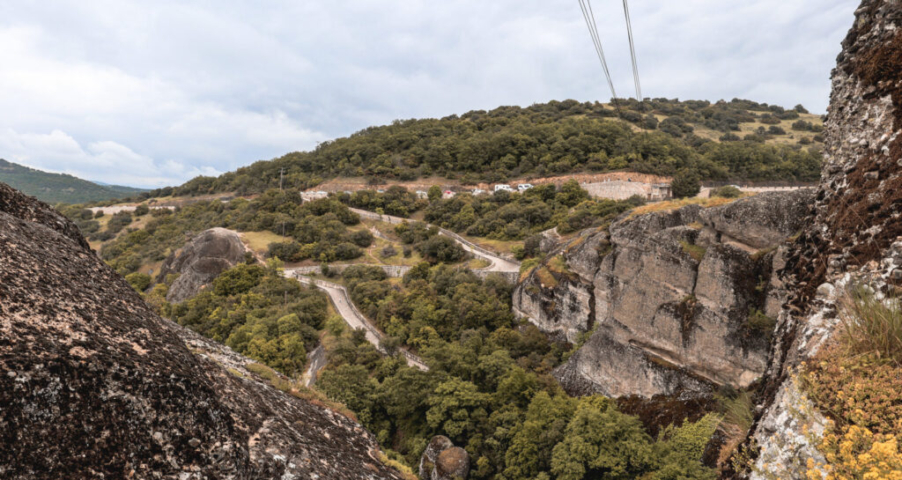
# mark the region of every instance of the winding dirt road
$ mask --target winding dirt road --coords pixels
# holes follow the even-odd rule
[[[485,270],[496,272],[519,272],[520,266],[518,262],[504,258],[465,239],[459,235],[446,229],[439,227],[439,233],[449,237],[456,241],[467,251],[479,258],[483,258],[492,264]],[[359,209],[351,208],[350,210],[364,218],[385,222],[391,224],[398,224],[410,220],[405,218],[388,215],[381,215],[377,213]]]
[[[355,329],[364,329],[366,338],[373,345],[382,353],[386,353],[384,349],[380,344],[383,335],[352,303],[344,286],[320,280],[316,280],[303,276],[292,270],[286,268],[285,275],[291,278],[295,278],[302,283],[313,285],[327,293],[339,314],[343,317],[348,325]],[[421,358],[401,348],[400,353],[405,356],[408,365],[425,371],[429,368]]]

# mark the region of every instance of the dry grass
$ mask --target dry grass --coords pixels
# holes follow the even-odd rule
[[[268,250],[268,244],[273,243],[289,242],[293,239],[267,231],[261,231],[259,232],[244,232],[240,233],[240,236],[246,245],[252,250],[261,254],[265,254]]]
[[[539,266],[542,260],[541,258],[528,258],[521,263],[519,281],[521,282],[525,281],[527,277],[531,274],[533,270]]]
[[[503,254],[512,253],[512,248],[515,246],[523,246],[524,242],[522,241],[510,241],[489,239],[482,237],[465,237],[466,239],[475,244],[490,251]]]
[[[841,300],[842,308],[841,320],[843,325],[841,342],[847,349],[850,356],[874,354],[881,358],[890,360],[898,366],[902,365],[902,310],[899,306],[899,299],[893,298],[885,302],[877,299],[871,294],[862,288],[856,288],[849,291]]]
[[[492,264],[488,260],[481,258],[474,258],[466,263],[466,267],[472,270],[475,270],[487,268]]]
[[[698,262],[701,262],[704,257],[706,253],[706,248],[697,245],[691,244],[683,239],[680,244],[684,252]]]
[[[151,263],[142,265],[138,271],[141,273],[147,274],[153,276],[159,273],[161,267],[163,262],[161,261]]]
[[[754,405],[751,396],[748,392],[741,392],[734,397],[721,399],[721,403],[724,417],[719,426],[726,438],[724,444],[719,451],[718,460],[718,465],[724,465],[729,461],[731,456],[745,439],[747,434],[753,423],[754,417]]]
[[[536,272],[536,276],[544,288],[554,288],[558,286],[559,282],[549,270],[544,267],[540,267]]]
[[[686,198],[652,203],[633,209],[630,214],[630,218],[640,215],[652,213],[672,211],[690,205],[699,205],[704,208],[708,208],[720,206],[732,203],[739,199],[733,198]]]
[[[547,264],[547,268],[551,271],[560,274],[569,274],[570,272],[569,266],[563,256],[557,255],[549,260]]]

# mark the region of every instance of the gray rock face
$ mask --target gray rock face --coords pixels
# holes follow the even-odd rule
[[[788,305],[780,314],[772,357],[759,395],[764,398],[750,436],[759,448],[755,467],[748,478],[805,478],[806,462],[824,463],[813,437],[823,429],[824,417],[808,399],[804,388],[794,377],[801,363],[813,357],[837,333],[839,306],[836,298],[847,285],[866,285],[879,299],[897,289],[896,265],[902,264],[902,249],[898,248],[902,229],[902,62],[902,3],[897,0],[865,0],[855,12],[855,22],[847,37],[832,76],[833,89],[825,129],[825,155],[822,176],[814,206],[817,215],[787,255],[787,290],[791,293]]]
[[[610,234],[601,231],[586,236],[561,249],[557,261],[553,258],[516,288],[514,299],[517,312],[547,332],[559,333],[571,341],[594,328],[594,333],[580,350],[554,373],[566,389],[575,394],[600,393],[613,397],[671,395],[689,395],[708,392],[715,385],[748,386],[765,372],[772,326],[761,316],[749,317],[754,310],[776,317],[786,292],[774,272],[782,268],[785,249],[778,246],[802,229],[814,193],[809,190],[763,194],[711,209],[692,206],[665,213],[655,213],[619,221],[610,227]],[[566,271],[561,272],[560,263],[566,263]]]
[[[203,232],[194,238],[181,249],[170,255],[164,262],[157,278],[157,282],[161,282],[170,274],[179,274],[179,276],[170,288],[167,297],[167,301],[175,303],[181,302],[196,295],[201,289],[208,285],[222,272],[245,260],[245,248],[240,238],[235,232],[222,228],[214,228]]]
[[[469,455],[464,449],[454,446],[450,439],[440,435],[432,438],[421,458],[418,470],[419,477],[423,480],[465,480],[469,472]]]
[[[400,475],[378,461],[378,448],[373,436],[355,422],[335,412],[276,389],[245,367],[252,361],[156,315],[118,274],[103,263],[89,248],[73,224],[47,206],[0,184],[0,437],[0,479],[124,478],[385,479],[400,479]]]

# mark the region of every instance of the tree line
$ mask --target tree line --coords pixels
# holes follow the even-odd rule
[[[460,180],[465,184],[500,182],[523,176],[542,176],[584,172],[632,171],[669,176],[691,171],[703,181],[815,181],[820,173],[820,146],[804,136],[807,145],[773,145],[762,143],[780,132],[771,130],[739,136],[741,125],[753,122],[767,124],[796,119],[807,110],[800,106],[790,109],[743,100],[718,103],[656,99],[647,101],[621,100],[614,106],[570,100],[522,107],[502,107],[489,111],[473,111],[440,119],[400,120],[384,126],[367,128],[350,136],[322,143],[312,151],[291,153],[270,161],[261,161],[217,177],[198,177],[178,187],[169,187],[142,194],[139,198],[233,192],[242,195],[263,192],[282,183],[293,189],[308,189],[334,177],[365,177],[378,183],[390,180],[406,181],[433,176]],[[798,119],[792,129],[799,131],[819,131],[820,125]],[[702,128],[723,133],[722,142],[710,140],[695,133]]]

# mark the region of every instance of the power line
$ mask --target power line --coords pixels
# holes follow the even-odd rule
[[[638,101],[643,102],[643,97],[641,92],[641,88],[637,63],[637,59],[635,51],[634,41],[628,4],[628,0],[623,0],[623,4],[628,34],[634,81]]]
[[[600,61],[612,95],[612,99],[616,99],[616,94],[614,86],[597,29],[597,25],[595,21],[594,13],[592,9],[590,0],[579,0],[580,6],[596,51]]]

